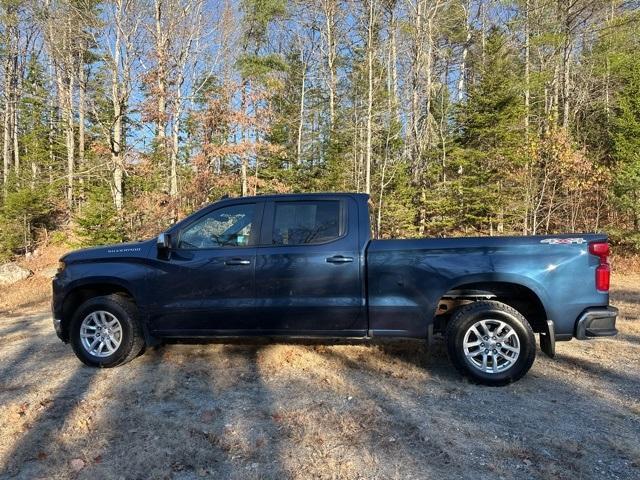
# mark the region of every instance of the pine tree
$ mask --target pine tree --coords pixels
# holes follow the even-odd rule
[[[616,98],[616,105],[612,122],[611,137],[613,156],[617,164],[614,192],[620,205],[631,219],[633,228],[636,232],[640,231],[640,60],[637,54],[637,50],[640,46],[638,39],[640,30],[636,28],[630,31],[626,38],[628,50],[615,56],[613,67],[614,75],[621,86]]]
[[[484,53],[485,63],[478,65],[477,81],[469,86],[466,102],[460,105],[456,117],[458,128],[456,143],[450,161],[452,184],[449,191],[456,199],[458,211],[457,225],[483,230],[501,229],[511,199],[518,189],[518,183],[515,174],[522,164],[522,152],[524,136],[522,120],[523,107],[519,74],[520,66],[516,55],[508,44],[505,34],[494,28],[488,34]]]

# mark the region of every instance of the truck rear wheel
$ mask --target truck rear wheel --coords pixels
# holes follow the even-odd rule
[[[478,383],[493,386],[501,386],[516,381],[526,374],[534,362],[536,350],[535,334],[527,321],[518,311],[503,303],[496,301],[478,301],[460,308],[453,315],[447,327],[446,340],[449,357],[456,368],[464,375]]]
[[[115,294],[104,296],[94,297],[81,304],[74,314],[70,326],[70,339],[74,352],[79,359],[88,366],[109,368],[124,364],[136,357],[142,350],[144,346],[144,336],[137,319],[137,314],[135,306],[132,301],[123,296]]]

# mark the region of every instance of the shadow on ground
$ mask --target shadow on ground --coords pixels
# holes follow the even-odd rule
[[[562,344],[557,362],[539,356],[532,372],[520,382],[503,388],[490,388],[469,384],[450,367],[441,340],[429,352],[420,342],[387,342],[375,345],[349,344],[329,345],[325,342],[220,342],[169,344],[151,349],[127,366],[106,370],[85,368],[53,334],[48,319],[36,315],[4,325],[0,330],[0,342],[28,328],[34,335],[17,337],[1,352],[0,374],[2,417],[9,420],[0,427],[0,475],[4,478],[257,478],[604,478],[637,479],[640,473],[640,426],[637,396],[640,391],[640,380],[634,371],[590,360],[572,344]],[[625,341],[626,355],[637,355]]]

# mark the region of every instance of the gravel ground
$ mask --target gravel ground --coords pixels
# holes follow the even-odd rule
[[[540,353],[530,373],[517,383],[503,388],[478,387],[464,380],[449,364],[441,340],[428,353],[420,343],[403,342],[378,345],[268,344],[169,344],[150,350],[126,366],[105,371],[81,366],[69,347],[56,339],[43,298],[0,312],[0,478],[243,478],[459,478],[640,479],[640,275],[616,276],[612,302],[621,308],[618,338],[560,343],[555,361]]]

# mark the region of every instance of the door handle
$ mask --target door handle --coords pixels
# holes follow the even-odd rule
[[[250,260],[243,259],[237,258],[234,258],[227,260],[223,263],[228,266],[241,265],[250,265]]]
[[[330,257],[326,258],[326,262],[331,263],[347,263],[352,262],[354,261],[353,257],[347,257],[340,255]]]

